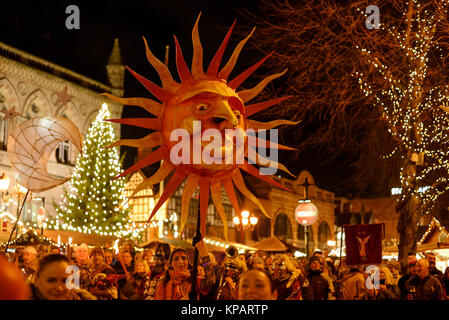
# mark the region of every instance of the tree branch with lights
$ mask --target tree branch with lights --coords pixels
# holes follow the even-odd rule
[[[365,12],[371,1],[354,1],[348,4],[333,0],[323,1],[273,3],[264,0],[261,9],[266,19],[259,19],[257,50],[268,51],[281,47],[283,54],[274,55],[273,69],[279,64],[288,63],[291,86],[283,90],[294,96],[283,109],[272,109],[272,113],[287,114],[288,118],[304,120],[302,128],[319,123],[319,127],[308,136],[305,132],[296,133],[300,151],[309,146],[319,145],[335,155],[329,160],[345,153],[354,154],[355,158],[352,164],[356,169],[354,185],[361,190],[369,185],[377,184],[386,191],[392,187],[394,182],[400,183],[402,191],[396,209],[399,215],[398,231],[400,235],[399,258],[404,264],[407,253],[416,250],[417,223],[421,215],[432,211],[448,189],[449,117],[447,113],[448,87],[447,71],[448,67],[449,25],[447,19],[447,1],[412,1],[384,0],[376,3],[380,10],[380,29],[367,29],[365,22],[368,16]],[[251,19],[257,16],[246,13]]]

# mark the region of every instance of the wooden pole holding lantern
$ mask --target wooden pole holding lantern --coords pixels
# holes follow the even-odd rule
[[[17,225],[21,214],[23,210],[24,204],[26,200],[29,193],[29,191],[28,189],[24,199],[23,200],[22,205],[18,211],[17,216],[17,218],[14,225],[12,230],[11,231],[7,244],[6,243],[5,253],[6,255],[7,250],[13,234],[16,229],[17,229]],[[18,201],[18,205],[19,207],[19,203]]]

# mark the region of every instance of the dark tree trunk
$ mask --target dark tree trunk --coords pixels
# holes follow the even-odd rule
[[[414,162],[408,161],[402,173],[404,176],[402,188],[403,193],[407,186],[413,190],[403,197],[401,199],[396,207],[399,217],[397,229],[399,235],[398,254],[398,259],[403,270],[405,270],[407,257],[409,252],[416,254],[417,246],[416,240],[418,228],[418,223],[420,216],[420,200],[417,195],[416,191],[418,187],[416,185],[416,165]]]

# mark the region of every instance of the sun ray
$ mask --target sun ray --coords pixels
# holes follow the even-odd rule
[[[146,179],[141,183],[137,186],[129,198],[131,198],[137,193],[142,190],[146,188],[149,188],[165,179],[175,168],[175,166],[168,161],[166,160],[167,161],[163,161],[161,167],[150,177]]]
[[[210,183],[208,179],[203,178],[199,180],[200,192],[200,218],[201,216],[200,222],[201,238],[204,238],[206,231],[206,226],[207,214],[209,199],[209,189]]]
[[[160,104],[160,103],[150,99],[137,97],[135,98],[124,98],[118,97],[108,93],[103,93],[100,95],[105,96],[114,101],[121,104],[126,105],[138,106],[143,108],[150,113],[158,117],[162,115],[163,108],[164,108],[163,104]]]
[[[191,69],[192,74],[194,78],[198,78],[202,76],[204,76],[203,63],[203,50],[200,39],[199,34],[198,28],[199,20],[201,16],[201,12],[200,12],[193,29],[192,32],[193,54]]]
[[[199,176],[192,174],[191,173],[188,177],[183,191],[182,198],[181,214],[180,229],[179,233],[182,233],[186,223],[187,223],[190,206],[190,201],[199,183]]]
[[[235,66],[236,63],[240,53],[249,38],[251,37],[255,30],[255,26],[248,36],[241,41],[239,43],[236,47],[231,57],[225,66],[218,74],[218,78],[224,79],[226,80],[229,76]]]
[[[234,183],[234,184],[243,195],[244,195],[259,207],[259,208],[266,217],[271,218],[271,217],[266,211],[262,204],[247,188],[245,184],[242,176],[239,170],[236,170],[232,175],[232,179]]]
[[[140,139],[122,139],[118,140],[111,144],[107,146],[103,147],[107,149],[114,147],[121,146],[126,146],[138,148],[140,147],[143,148],[151,148],[156,147],[161,145],[163,141],[163,138],[161,132],[154,132]]]
[[[225,241],[228,241],[228,231],[227,218],[226,213],[222,204],[222,190],[221,183],[218,181],[212,181],[211,184],[211,197],[213,202],[222,221],[223,225]]]
[[[105,119],[105,121],[107,121],[117,123],[134,126],[158,131],[161,130],[161,120],[158,118],[125,118],[121,119]]]
[[[236,20],[235,19],[232,25],[226,35],[224,39],[209,65],[207,72],[207,75],[212,76],[216,76],[222,59],[224,53],[236,22]]]
[[[245,80],[263,64],[273,53],[272,51],[271,53],[252,66],[247,69],[240,74],[239,75],[229,82],[228,86],[233,89],[237,89]]]
[[[164,147],[160,147],[155,151],[145,157],[133,165],[122,173],[113,179],[117,179],[122,177],[128,174],[136,172],[138,170],[155,163],[164,159]]]
[[[258,153],[256,155],[256,151],[252,152],[248,152],[247,157],[250,160],[260,166],[268,167],[277,168],[287,173],[293,177],[297,177],[291,173],[284,165],[278,162],[272,161],[264,157]],[[263,163],[259,160],[261,159],[265,161]],[[272,165],[276,164],[275,165],[275,166]]]
[[[148,220],[147,224],[149,223],[155,214],[160,208],[165,201],[172,195],[187,176],[188,174],[185,172],[179,169],[177,169],[170,180],[167,184],[161,196],[155,206]]]
[[[287,69],[286,68],[283,72],[269,76],[264,79],[258,84],[253,88],[237,92],[237,93],[244,103],[249,101],[258,95],[265,87],[271,81],[280,77],[286,73]]]
[[[289,192],[291,192],[292,191],[283,186],[279,183],[275,181],[271,178],[265,175],[260,175],[259,170],[250,164],[245,160],[244,164],[239,165],[240,168],[250,174],[266,182],[276,186],[280,188]]]
[[[287,96],[283,97],[266,101],[250,105],[245,106],[245,112],[247,117],[248,117],[266,109],[282,102],[292,97],[293,96]]]
[[[293,148],[270,141],[268,141],[264,139],[254,137],[254,138],[248,140],[248,146],[252,147],[263,148],[287,150],[295,151],[298,149]]]
[[[172,96],[172,95],[169,91],[158,86],[149,80],[137,73],[127,66],[126,67],[131,74],[151,93],[159,100],[163,102],[165,102],[169,100]]]
[[[241,222],[241,214],[239,204],[235,193],[234,188],[232,181],[233,180],[230,177],[223,179],[222,182],[224,188],[229,198],[236,214],[239,218]]]
[[[268,122],[261,122],[253,120],[248,119],[247,122],[247,128],[256,129],[268,130],[282,125],[296,125],[300,123],[302,121],[294,121],[279,119],[280,120],[275,120]]]
[[[189,69],[188,68],[182,53],[182,51],[176,36],[174,36],[175,43],[176,49],[176,63],[179,76],[182,83],[184,83],[193,79],[192,75]]]
[[[144,41],[145,45],[147,59],[157,72],[161,80],[162,84],[163,87],[172,92],[176,91],[179,87],[178,83],[174,81],[169,70],[165,64],[155,57],[149,48],[148,44],[145,37],[142,37]]]

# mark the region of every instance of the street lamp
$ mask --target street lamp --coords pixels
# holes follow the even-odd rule
[[[252,214],[249,213],[249,211],[245,210],[241,212],[242,219],[240,221],[239,217],[235,216],[233,219],[233,221],[236,226],[238,231],[249,229],[253,231],[258,222],[258,218]]]

